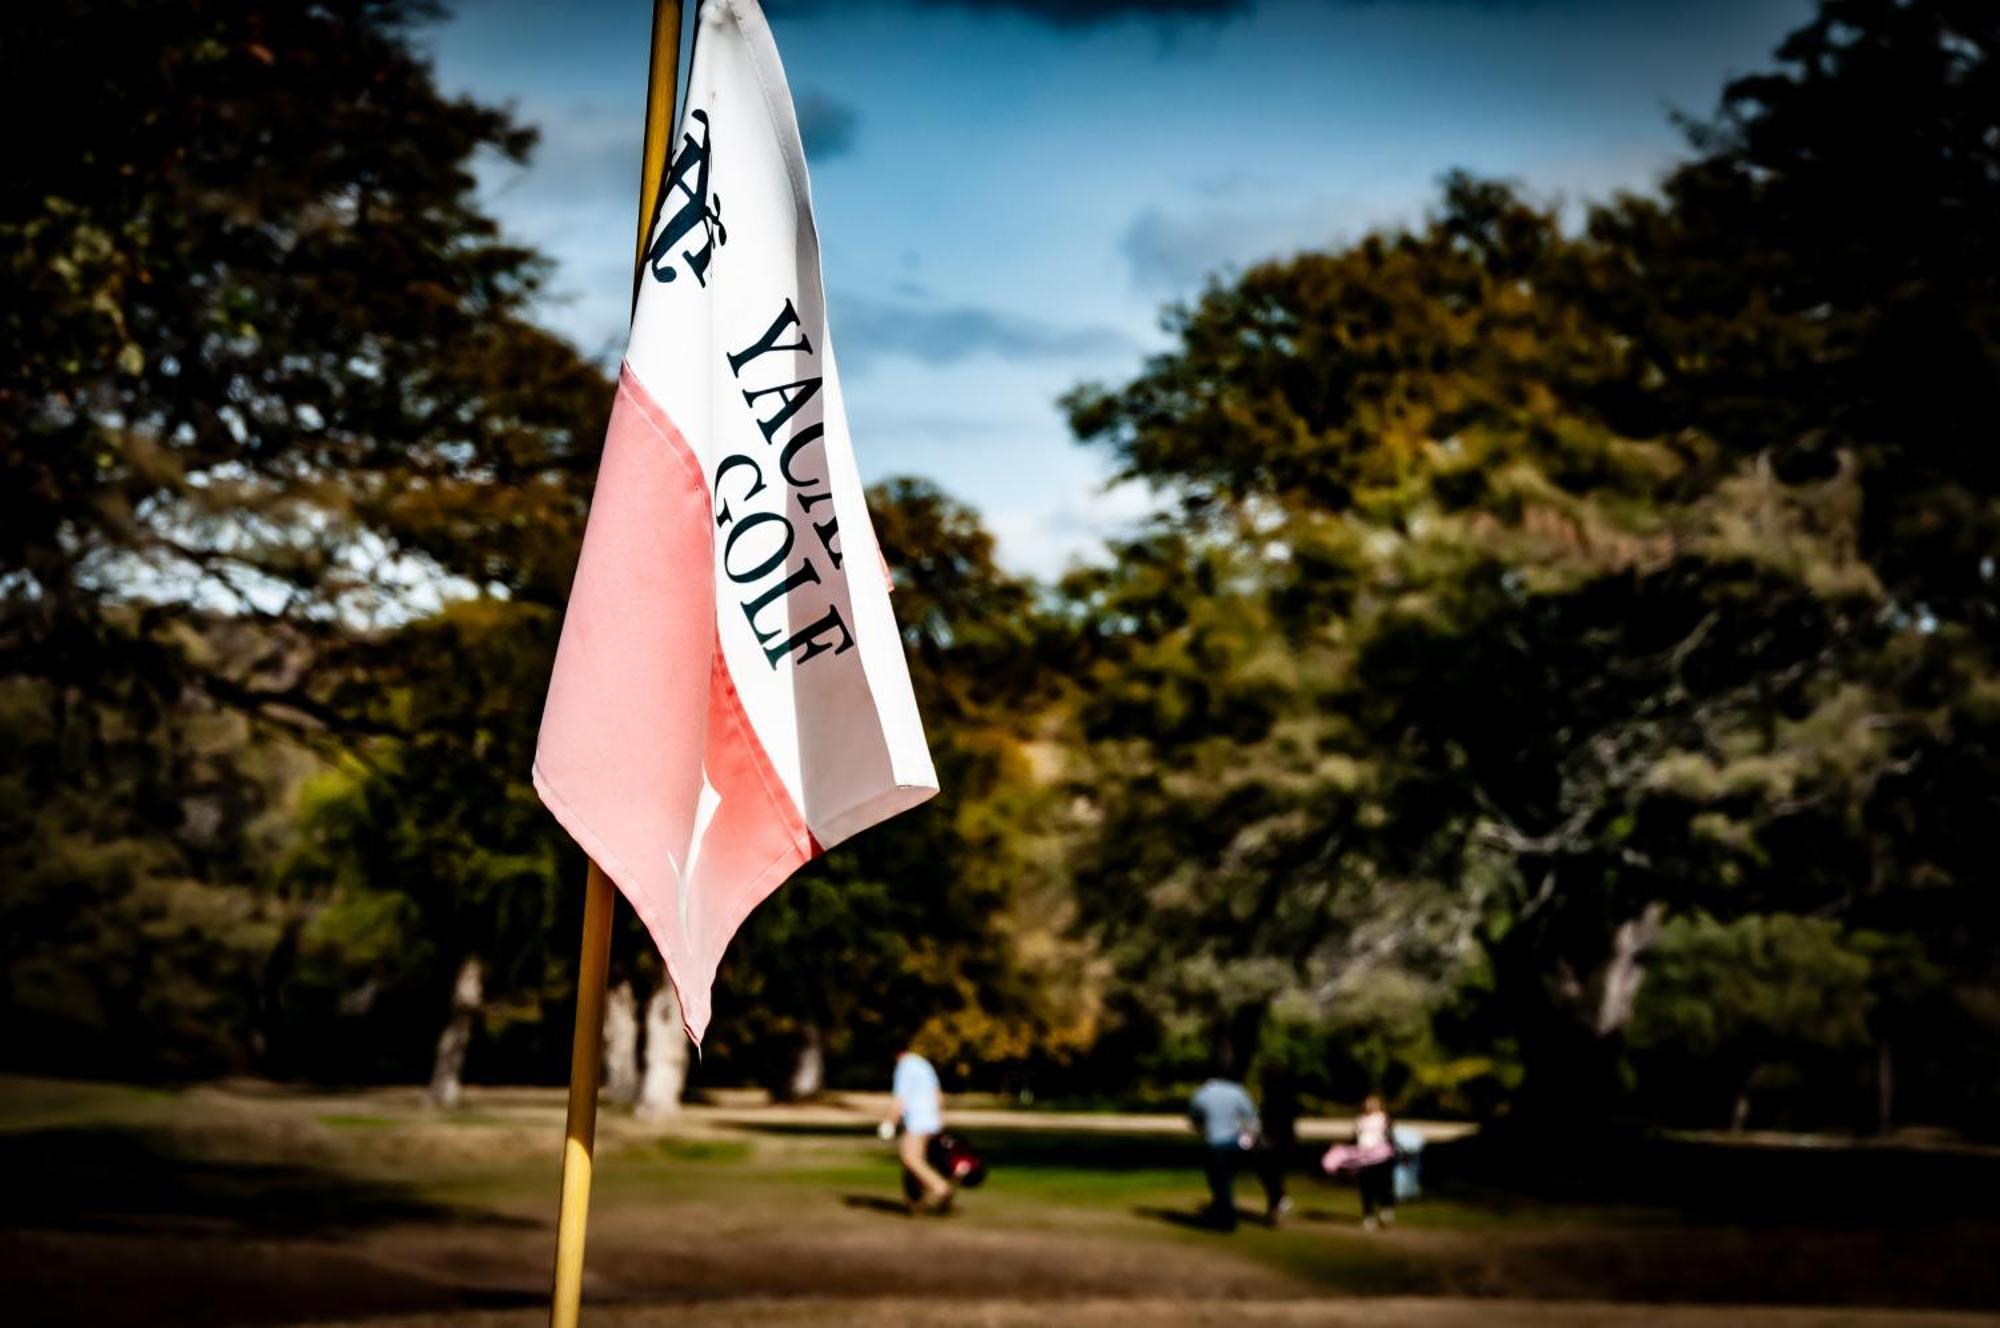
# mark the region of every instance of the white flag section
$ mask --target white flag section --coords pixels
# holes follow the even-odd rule
[[[808,180],[792,100],[767,23],[754,0],[710,0],[701,6],[687,98],[642,271],[637,308],[540,733],[533,778],[547,806],[628,898],[663,952],[690,1034],[698,1043],[710,1017],[710,990],[724,946],[755,906],[814,854],[933,795],[937,787],[852,450],[827,324]]]

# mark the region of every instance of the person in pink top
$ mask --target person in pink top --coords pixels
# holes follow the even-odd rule
[[[1393,1177],[1395,1157],[1393,1124],[1380,1097],[1372,1094],[1364,1101],[1361,1115],[1357,1118],[1355,1147],[1359,1163],[1357,1178],[1360,1191],[1364,1227],[1371,1230],[1393,1224],[1395,1213]]]
[[[1354,1172],[1360,1191],[1364,1228],[1372,1230],[1393,1224],[1395,1203],[1394,1173],[1396,1158],[1393,1123],[1380,1097],[1371,1093],[1364,1101],[1355,1122],[1355,1142],[1330,1148],[1322,1162],[1323,1169],[1331,1174],[1346,1171]]]

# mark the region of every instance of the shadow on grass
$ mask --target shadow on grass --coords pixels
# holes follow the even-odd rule
[[[325,1236],[377,1225],[412,1222],[495,1227],[539,1227],[542,1222],[425,1199],[411,1185],[352,1177],[303,1165],[223,1161],[185,1155],[166,1132],[124,1129],[56,1129],[0,1135],[0,1225],[17,1229],[122,1231],[204,1235]]]
[[[1139,1206],[1132,1209],[1133,1215],[1186,1229],[1197,1230],[1216,1235],[1233,1234],[1236,1228],[1224,1226],[1207,1213],[1165,1208],[1154,1206]]]
[[[1338,1211],[1316,1206],[1303,1206],[1293,1210],[1291,1221],[1315,1225],[1332,1225],[1359,1228],[1361,1219],[1357,1210]]]
[[[1201,1146],[1192,1133],[1184,1137],[1148,1133],[1122,1134],[1095,1131],[1067,1134],[1050,1130],[983,1127],[975,1131],[952,1131],[971,1140],[991,1167],[1013,1169],[1049,1169],[1118,1172],[1139,1171],[1191,1171],[1198,1176],[1201,1169]],[[741,1130],[777,1137],[867,1139],[873,1136],[873,1127],[774,1121],[740,1122]]]
[[[852,1209],[888,1214],[907,1219],[912,1215],[906,1203],[892,1198],[876,1195],[846,1194],[840,1197],[843,1205]]]
[[[1884,1146],[1795,1147],[1688,1140],[1634,1132],[1552,1137],[1520,1129],[1493,1129],[1429,1148],[1424,1155],[1424,1187],[1502,1212],[1525,1204],[1655,1209],[1701,1223],[1802,1223],[1825,1227],[1895,1227],[1948,1219],[1995,1219],[2000,1212],[2000,1156],[1987,1151],[1933,1152]]]

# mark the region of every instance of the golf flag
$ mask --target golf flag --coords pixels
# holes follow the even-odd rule
[[[813,855],[935,794],[937,787],[850,441],[827,322],[807,172],[790,92],[767,23],[754,0],[709,0],[700,7],[689,87],[641,266],[636,310],[542,722],[533,777],[545,805],[627,897],[661,949],[690,1037],[699,1043],[710,1017],[710,990],[723,948],[755,906]]]

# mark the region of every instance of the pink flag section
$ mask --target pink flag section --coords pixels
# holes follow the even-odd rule
[[[759,902],[815,854],[937,792],[854,460],[827,326],[807,174],[789,91],[767,25],[753,0],[711,0],[702,6],[684,117],[671,157],[542,724],[533,778],[546,805],[628,898],[660,947],[696,1042],[710,1019],[710,989],[725,945]]]

